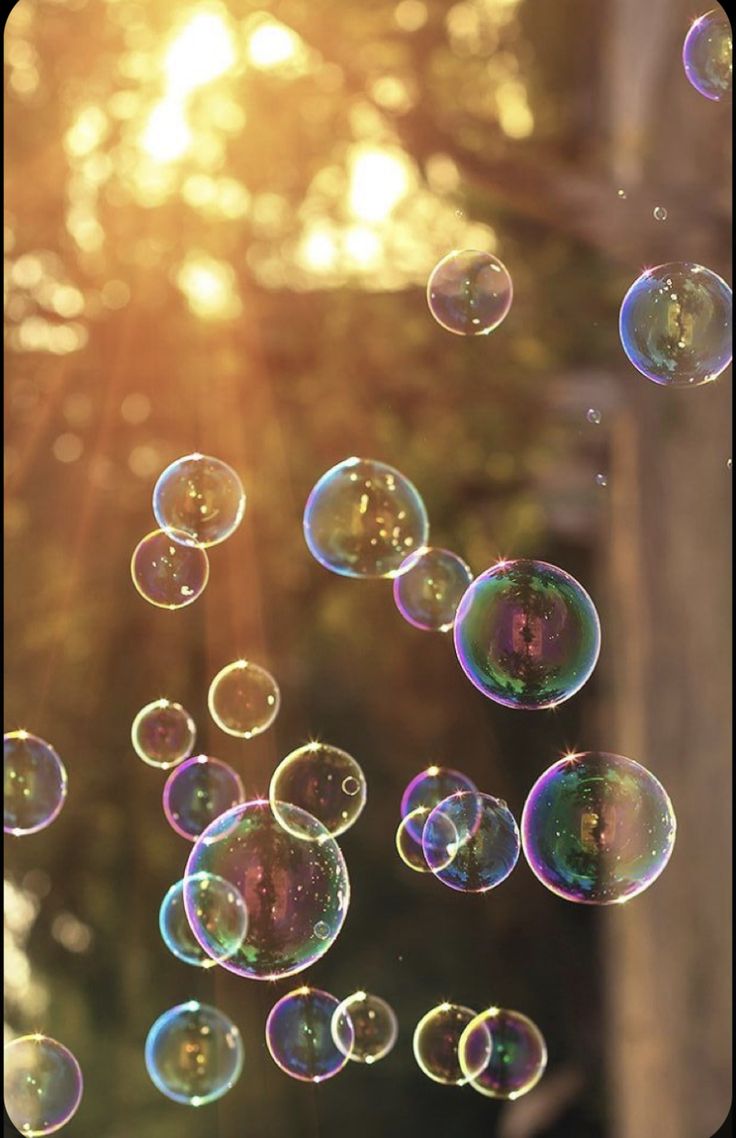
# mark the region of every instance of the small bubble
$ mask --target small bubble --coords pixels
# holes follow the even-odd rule
[[[359,781],[353,777],[346,777],[342,783],[342,789],[344,793],[352,797],[359,793],[361,786]]]
[[[727,464],[727,469],[730,470],[732,469],[732,460],[730,457],[727,461],[726,466]]]
[[[455,216],[459,219],[463,219],[464,217],[464,213],[462,210],[458,209],[455,212]]]
[[[605,488],[608,484],[607,476],[601,473],[598,473],[595,478],[596,484],[601,487]]]
[[[668,212],[664,207],[660,206],[656,206],[653,211],[653,216],[656,220],[661,221],[667,220]]]
[[[587,411],[586,417],[589,423],[596,424],[600,424],[602,417],[601,412],[596,409],[592,408]]]
[[[314,927],[314,935],[320,940],[324,940],[328,938],[330,934],[330,927],[323,921],[318,921]]]
[[[622,189],[618,189],[617,194],[617,195],[620,199],[625,200],[627,197],[626,192]]]

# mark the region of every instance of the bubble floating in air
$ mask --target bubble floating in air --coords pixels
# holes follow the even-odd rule
[[[178,531],[165,531],[160,529],[152,532],[142,539],[134,551],[131,561],[131,574],[134,585],[141,596],[153,606],[170,610],[180,609],[193,603],[203,592],[209,577],[209,561],[204,548],[189,544],[186,535]]]
[[[361,767],[351,755],[337,747],[322,742],[312,742],[293,751],[276,767],[270,783],[269,797],[274,814],[287,830],[296,817],[291,811],[280,816],[279,803],[283,802],[299,807],[318,820],[333,837],[340,835],[352,826],[360,815],[366,803],[366,781]],[[308,834],[299,836],[309,837],[313,830],[310,820]]]
[[[451,551],[437,548],[428,548],[411,555],[401,568],[401,572],[393,581],[393,597],[398,610],[407,622],[420,629],[430,631],[449,631],[453,625],[458,604],[473,578],[472,572],[465,562]]]
[[[63,763],[53,747],[45,741],[22,730],[4,733],[4,831],[17,837],[35,833],[49,826],[60,813],[67,795],[67,774]]]
[[[153,512],[159,527],[180,541],[193,546],[208,547],[225,541],[240,524],[245,510],[246,498],[240,478],[231,467],[219,459],[195,453],[178,459],[167,467],[158,478],[153,493]]]
[[[353,1061],[372,1064],[385,1057],[394,1047],[398,1034],[398,1020],[391,1006],[382,998],[359,990],[341,1002],[335,1010],[331,1022],[332,1037],[339,1051]]]
[[[67,1124],[77,1111],[83,1094],[83,1077],[78,1061],[68,1048],[48,1036],[37,1033],[16,1038],[4,1047],[4,1105],[11,1122],[22,1134],[34,1138],[54,1133]]]
[[[244,1053],[240,1032],[231,1019],[214,1007],[192,1000],[169,1009],[161,1015],[150,1028],[145,1045],[145,1064],[152,1082],[164,1095],[176,1102],[197,1107],[217,1100],[230,1090],[240,1076],[243,1067]]]
[[[425,808],[427,815],[436,806],[451,795],[461,791],[477,791],[476,786],[468,776],[458,770],[433,764],[417,774],[408,784],[403,793],[400,805],[400,812],[405,821],[419,808]],[[407,820],[407,826],[412,837],[421,843],[423,829],[427,817],[420,817],[415,820]]]
[[[452,251],[437,264],[430,275],[427,287],[427,300],[431,314],[442,327],[454,334],[468,336],[488,334],[500,325],[510,310],[513,297],[513,287],[510,275],[504,264],[492,254],[473,250]]]
[[[161,904],[159,914],[159,927],[163,941],[174,956],[186,963],[199,967],[209,968],[234,955],[243,943],[247,930],[247,913],[241,896],[232,884],[213,874],[201,873],[179,881],[170,887]],[[195,938],[187,914],[185,902],[188,902],[196,918],[200,939]]]
[[[694,20],[686,36],[683,47],[683,64],[687,78],[696,90],[711,101],[720,101],[729,97],[732,90],[732,28],[729,20],[723,9],[714,9]]]
[[[188,759],[171,772],[163,789],[163,805],[165,816],[174,830],[189,841],[194,841],[210,823],[222,814],[244,800],[245,792],[239,776],[230,766],[218,759],[203,755],[199,755]]]
[[[519,832],[514,817],[504,802],[489,795],[469,791],[454,794],[436,806],[429,815],[422,832],[422,848],[428,867],[442,883],[460,892],[484,893],[502,883],[514,869],[520,852]]]
[[[277,717],[280,706],[280,692],[274,677],[263,667],[246,660],[238,660],[224,667],[212,680],[208,694],[208,706],[212,717],[218,727],[229,735],[249,739],[267,730]]]
[[[295,1079],[317,1084],[337,1075],[348,1063],[348,1054],[339,1049],[332,1035],[332,1020],[341,1003],[335,996],[316,988],[302,987],[286,994],[272,1008],[266,1023],[266,1043],[273,1060],[286,1074]],[[346,1023],[344,1039],[348,1047],[352,1048],[353,1039],[350,1024]]]
[[[446,1085],[463,1085],[468,1081],[460,1066],[458,1050],[461,1037],[466,1028],[475,1018],[476,1012],[464,1006],[444,1002],[427,1012],[417,1024],[413,1038],[413,1050],[415,1059],[422,1072],[433,1081]]]
[[[196,729],[192,716],[179,704],[163,698],[144,706],[135,717],[131,730],[131,741],[138,756],[149,765],[166,770],[182,762],[192,754],[196,737]]]
[[[464,1030],[459,1043],[459,1059],[462,1070],[473,1090],[492,1098],[514,1100],[531,1090],[541,1078],[546,1067],[547,1053],[545,1041],[537,1026],[526,1016],[518,1012],[492,1007],[476,1016]]]

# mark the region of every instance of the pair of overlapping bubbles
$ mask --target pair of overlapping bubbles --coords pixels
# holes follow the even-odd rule
[[[158,478],[153,491],[153,512],[159,528],[145,536],[135,549],[131,561],[131,574],[136,590],[152,605],[166,609],[178,609],[193,603],[203,592],[209,578],[209,561],[206,549],[226,541],[240,524],[245,511],[246,496],[239,476],[228,464],[217,458],[196,453],[178,459],[167,467]]]
[[[288,993],[277,1001],[269,1014],[266,1025],[266,1042],[270,1055],[281,1070],[294,1079],[317,1084],[335,1076],[351,1061],[370,1065],[385,1057],[392,1049],[398,1036],[398,1021],[391,1006],[380,997],[361,991],[354,993],[342,1002],[326,991],[306,986]]]
[[[56,751],[49,743],[23,730],[4,733],[4,832],[17,836],[29,835],[43,830],[53,822],[63,807],[67,793],[67,774],[63,763]]]
[[[466,775],[450,768],[431,766],[418,774],[408,785],[401,800],[402,819],[396,834],[397,852],[406,865],[417,872],[431,872],[440,882],[459,892],[477,893],[486,892],[500,884],[511,873],[518,859],[520,847],[519,829],[505,802],[479,791]]]
[[[469,1086],[487,1097],[513,1100],[528,1092],[542,1078],[547,1062],[546,1045],[542,1034],[532,1020],[518,1012],[492,1007],[480,1013],[462,1005],[445,1002],[427,1012],[416,1026],[413,1038],[414,1056],[421,1071],[433,1081],[448,1086]]]

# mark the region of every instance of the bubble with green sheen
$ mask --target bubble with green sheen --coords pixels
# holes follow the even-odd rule
[[[514,1100],[532,1089],[542,1077],[547,1063],[547,1052],[544,1038],[536,1025],[527,1017],[518,1012],[492,1007],[476,1016],[466,1028],[461,1037],[459,1047],[459,1059],[462,1070],[472,1088],[482,1094],[492,1098]]]
[[[569,574],[551,564],[530,560],[501,561],[474,580],[459,605],[454,628],[454,643],[460,665],[471,682],[487,697],[507,707],[531,710],[553,707],[574,695],[585,684],[596,666],[600,648],[600,623],[594,604],[584,588]]]
[[[394,1047],[398,1034],[398,1021],[394,1011],[386,1001],[379,997],[359,990],[341,1002],[333,1014],[331,1025],[332,1037],[339,1051],[353,1061],[371,1064],[385,1057]]]
[[[67,775],[64,765],[53,747],[43,740],[20,729],[4,734],[4,831],[15,836],[32,834],[49,826],[59,814],[65,802],[67,791]]]
[[[269,802],[259,799],[237,806],[214,821],[198,839],[187,862],[186,877],[202,872],[215,874],[234,886],[244,901],[249,920],[247,936],[237,952],[221,964],[225,969],[251,979],[268,980],[299,973],[325,954],[339,933],[349,906],[350,888],[346,864],[338,845],[321,823],[294,805],[278,803],[278,816],[288,822],[288,829],[280,823]],[[205,947],[207,943],[194,910],[185,896],[188,919],[197,940]]]
[[[366,782],[362,769],[353,757],[339,748],[320,742],[312,742],[293,751],[277,766],[270,783],[269,797],[274,813],[287,830],[294,815],[280,815],[278,802],[284,802],[299,807],[318,820],[332,836],[338,836],[353,825],[363,810],[366,800]],[[296,836],[308,836],[313,830],[310,822],[308,834]]]
[[[457,607],[473,577],[472,571],[462,559],[450,551],[437,548],[428,548],[408,557],[393,584],[393,595],[396,606],[406,621],[421,630],[446,632],[452,628]]]
[[[633,283],[623,299],[619,317],[620,338],[625,354],[637,370],[655,383],[672,387],[693,387],[714,381],[730,364],[732,357],[732,291],[719,276],[703,266],[688,262],[675,262],[648,269]]]
[[[187,544],[208,547],[226,540],[240,524],[245,510],[246,498],[240,478],[228,464],[216,458],[195,453],[178,459],[167,467],[158,478],[153,493],[153,513],[160,528],[176,535],[185,535]]]
[[[683,64],[687,78],[698,92],[712,101],[720,101],[729,97],[732,90],[732,30],[730,22],[724,11],[719,8],[708,12],[694,20],[686,36],[683,47]]]
[[[504,802],[486,794],[465,791],[454,794],[434,808],[426,821],[422,835],[422,848],[426,862],[439,881],[457,891],[479,893],[495,888],[509,876],[516,864],[520,849],[519,833],[514,817]]]
[[[403,793],[400,805],[400,811],[403,818],[407,820],[407,825],[412,837],[421,844],[426,814],[408,819],[420,807],[425,808],[427,814],[436,806],[451,795],[459,791],[477,791],[475,785],[467,775],[454,769],[435,765],[431,765],[415,776],[407,785]]]
[[[131,558],[131,574],[134,585],[141,596],[153,606],[170,610],[182,608],[194,602],[203,592],[209,577],[209,562],[205,549],[189,544],[186,535],[179,531],[165,531],[161,529],[151,532],[138,543]]]
[[[186,963],[199,967],[209,968],[234,955],[243,943],[247,930],[247,914],[243,900],[233,885],[221,878],[207,873],[199,873],[190,878],[180,880],[170,887],[162,902],[159,913],[159,926],[163,941],[175,957]],[[195,939],[186,911],[185,897],[195,915],[200,940]]]
[[[178,834],[190,841],[194,841],[212,821],[226,811],[244,800],[245,792],[239,775],[227,764],[217,759],[202,754],[187,760],[176,767],[169,776],[163,789],[163,809],[168,822]]]
[[[83,1078],[79,1064],[74,1056],[64,1045],[40,1033],[17,1037],[4,1047],[4,1105],[11,1122],[22,1134],[33,1138],[54,1133],[67,1124],[77,1111],[83,1092]]]
[[[212,718],[220,729],[233,736],[249,739],[268,729],[274,721],[280,708],[280,691],[274,678],[266,669],[249,661],[239,660],[224,667],[212,680],[208,694],[208,705]]]
[[[164,770],[172,768],[189,757],[194,749],[196,730],[192,716],[179,704],[163,698],[144,706],[135,717],[131,730],[131,740],[137,755],[147,764]]]
[[[446,1085],[463,1085],[468,1081],[460,1066],[458,1051],[461,1035],[476,1016],[475,1011],[466,1007],[445,1002],[428,1011],[417,1024],[413,1038],[413,1049],[415,1060],[424,1074],[434,1081]]]
[[[348,1055],[339,1050],[333,1038],[331,1027],[334,1015],[340,1004],[336,997],[318,989],[303,987],[286,994],[273,1006],[266,1023],[266,1043],[273,1060],[286,1074],[295,1079],[316,1084],[333,1077],[343,1069],[348,1061]]]
[[[427,301],[432,316],[445,329],[455,334],[467,336],[488,334],[499,326],[509,312],[513,296],[512,280],[504,264],[492,254],[473,250],[460,250],[446,255],[435,267],[430,275],[427,288]]]
[[[426,545],[429,533],[427,514],[422,498],[412,483],[396,469],[379,461],[352,457],[326,471],[312,489],[305,508],[303,526],[306,543],[313,557],[324,567],[337,574],[357,578],[383,577],[392,578],[401,572],[408,555]]]
[[[169,1009],[156,1020],[148,1034],[145,1046],[145,1064],[152,1082],[164,1095],[176,1102],[196,1107],[218,1100],[235,1084],[242,1071],[244,1052],[239,1030],[230,1019],[216,1008],[192,1000]]]
[[[540,776],[529,793],[522,815],[522,844],[527,861],[538,879],[551,891],[568,900],[586,904],[622,903],[636,896],[653,883],[666,867],[674,846],[677,822],[666,790],[648,770],[630,758],[603,752],[589,752],[563,757]]]

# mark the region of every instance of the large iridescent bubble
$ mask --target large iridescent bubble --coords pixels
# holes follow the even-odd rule
[[[269,798],[275,814],[287,830],[292,819],[287,814],[282,818],[279,813],[279,801],[299,807],[318,820],[334,838],[352,826],[363,810],[366,800],[366,782],[362,769],[353,757],[341,749],[325,743],[313,742],[294,750],[277,766],[270,783]]]
[[[543,1075],[547,1060],[547,1052],[544,1038],[536,1025],[527,1017],[518,1012],[492,1007],[477,1015],[465,1029],[461,1037],[458,1050],[460,1066],[471,1087],[480,1093],[492,1098],[514,1100],[532,1089]]]
[[[153,512],[159,527],[191,545],[206,547],[220,543],[230,536],[241,522],[245,510],[246,498],[239,476],[229,465],[216,458],[195,453],[178,459],[167,467],[158,478],[153,493]]]
[[[196,728],[192,717],[180,704],[164,699],[158,699],[142,708],[135,717],[131,729],[131,741],[138,756],[147,764],[167,771],[182,762],[192,754],[196,737]]]
[[[340,1001],[329,993],[309,987],[303,987],[286,994],[272,1008],[266,1023],[266,1043],[274,1062],[288,1075],[295,1079],[316,1084],[335,1076],[348,1063],[348,1054],[339,1049],[332,1035],[333,1016],[340,1006]],[[352,1047],[351,1027],[347,1025],[346,1030],[348,1047]]]
[[[422,834],[422,848],[427,865],[442,883],[460,892],[485,892],[497,886],[509,876],[516,864],[520,849],[519,833],[514,817],[504,802],[489,795],[470,791],[455,793],[433,809],[426,822]]]
[[[150,533],[138,543],[131,558],[131,574],[134,585],[141,596],[155,607],[172,610],[183,608],[192,603],[200,596],[207,584],[209,576],[209,561],[204,548],[189,544],[187,535],[179,531],[158,529]]]
[[[413,1038],[413,1051],[417,1064],[425,1075],[434,1081],[446,1085],[463,1085],[468,1081],[461,1068],[458,1053],[460,1038],[467,1027],[476,1016],[476,1012],[466,1007],[445,1002],[433,1008],[422,1017],[416,1027]]]
[[[379,461],[352,457],[326,471],[311,491],[305,508],[303,525],[306,544],[316,560],[331,572],[350,577],[395,577],[401,570],[408,555],[426,545],[429,532],[427,513],[421,497],[412,483],[396,469]]]
[[[427,298],[430,311],[435,319],[443,328],[457,335],[481,335],[489,333],[499,326],[509,312],[513,296],[512,281],[507,269],[500,260],[491,254],[472,250],[452,251],[436,265],[428,279]]]
[[[400,805],[400,811],[410,834],[417,842],[421,843],[426,818],[433,808],[451,795],[461,791],[477,791],[476,786],[468,776],[454,769],[435,765],[431,765],[413,778],[405,788]],[[420,808],[424,808],[427,814],[410,817]]]
[[[675,842],[676,820],[670,799],[661,784],[647,769],[629,758],[603,752],[589,752],[564,757],[543,773],[531,789],[522,814],[522,842],[525,856],[533,872],[548,889],[565,899],[586,904],[608,904],[627,901],[645,890],[665,869]]]
[[[234,955],[243,943],[247,930],[247,913],[242,898],[232,884],[212,874],[200,873],[172,884],[164,897],[159,912],[159,928],[164,942],[173,955],[184,962],[199,967],[211,967]],[[187,914],[185,900],[196,916],[199,940],[194,936]]]
[[[710,11],[694,20],[685,39],[683,47],[683,64],[688,79],[698,92],[713,101],[720,101],[729,97],[732,90],[732,28],[726,13],[719,8]]]
[[[385,1057],[394,1047],[398,1034],[398,1020],[391,1006],[383,998],[359,990],[343,1000],[333,1014],[331,1025],[332,1037],[339,1051],[353,1061],[371,1064]]]
[[[22,730],[4,734],[4,831],[15,836],[20,836],[38,832],[52,823],[63,807],[67,792],[67,777],[65,767],[53,747],[43,740]]]
[[[175,768],[169,776],[163,789],[163,805],[165,816],[174,830],[189,841],[194,841],[214,819],[244,800],[245,794],[239,775],[230,766],[218,759],[203,755],[198,755],[187,760]]]
[[[242,1040],[236,1025],[218,1009],[192,1000],[169,1009],[156,1020],[149,1031],[145,1046],[145,1063],[152,1082],[166,1096],[174,1101],[196,1107],[218,1100],[235,1084],[242,1070],[244,1055]]]
[[[7,1114],[17,1130],[31,1138],[51,1134],[65,1126],[78,1110],[83,1090],[83,1079],[79,1064],[74,1056],[65,1046],[43,1034],[33,1034],[16,1038],[4,1047],[4,1103]]]
[[[225,666],[212,680],[208,693],[208,705],[212,718],[221,730],[233,736],[249,739],[268,729],[277,717],[280,706],[280,691],[275,679],[265,668],[246,660],[239,660]]]
[[[574,695],[585,684],[595,668],[600,648],[600,623],[594,604],[585,590],[571,575],[552,565],[531,559],[500,562],[479,576],[468,589],[459,606],[454,627],[454,643],[459,662],[468,678],[484,695],[509,708],[540,709],[553,707]]]
[[[452,628],[458,605],[474,576],[467,563],[449,550],[437,548],[428,548],[408,557],[393,584],[393,597],[398,610],[407,622],[422,630],[447,632]]]
[[[687,262],[675,262],[648,269],[630,287],[621,305],[619,320],[620,339],[628,359],[645,376],[658,384],[674,387],[693,387],[715,380],[732,361],[732,293],[730,287],[717,275],[703,266]]]
[[[295,974],[310,966],[328,950],[340,931],[348,909],[350,888],[346,865],[338,845],[321,823],[299,808],[283,802],[278,805],[278,815],[288,823],[288,829],[278,821],[268,801],[255,800],[233,808],[212,823],[197,841],[187,863],[186,877],[202,872],[213,873],[233,885],[244,900],[249,920],[248,933],[238,952],[222,963],[227,970],[252,979],[269,980]],[[206,948],[207,939],[185,894],[186,912],[197,940]]]

